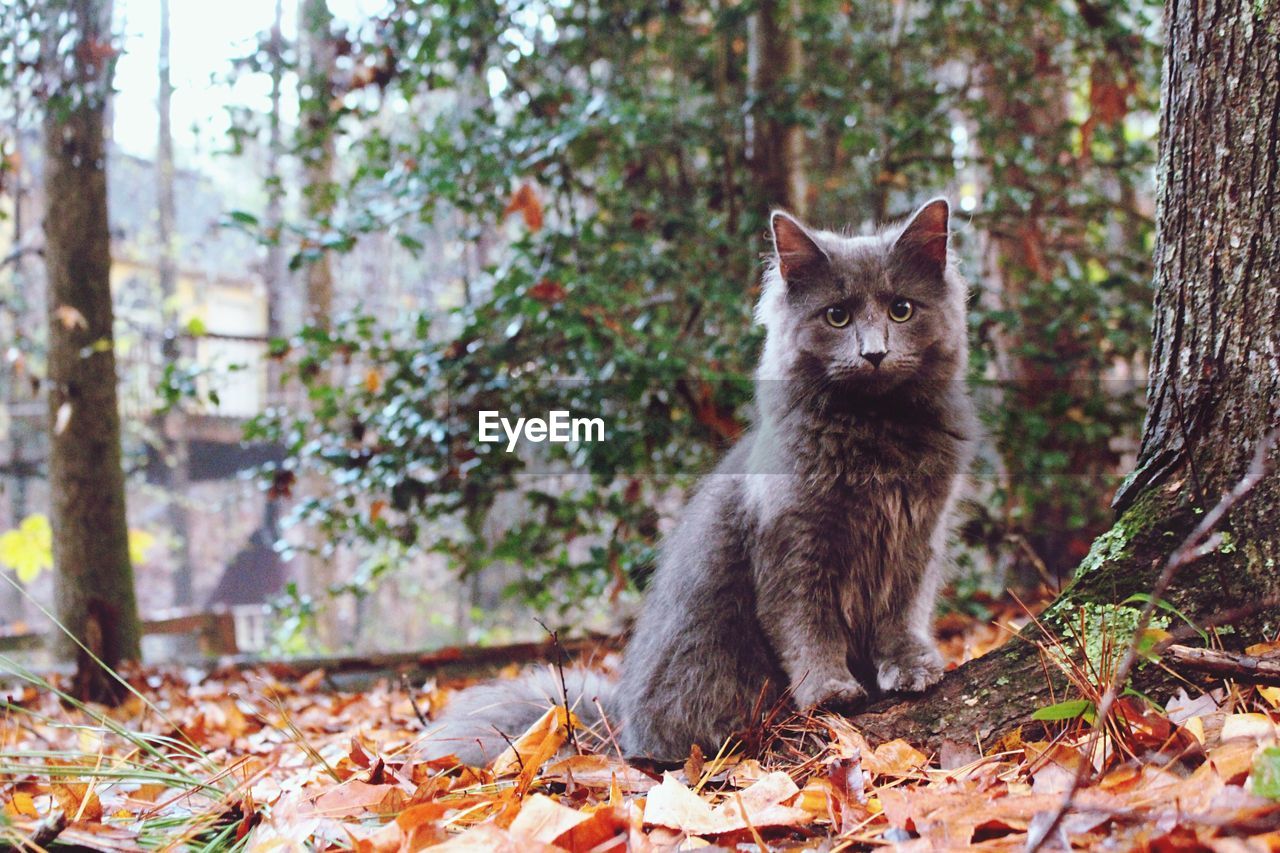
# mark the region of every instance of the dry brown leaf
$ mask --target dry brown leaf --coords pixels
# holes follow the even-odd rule
[[[64,783],[51,786],[50,791],[70,822],[99,822],[103,816],[103,808],[97,793],[88,783]]]
[[[1238,738],[1245,738],[1257,741],[1270,741],[1276,737],[1276,726],[1266,714],[1258,713],[1239,713],[1229,715],[1225,718],[1220,736],[1222,741],[1226,741]]]
[[[12,798],[4,805],[4,814],[37,818],[40,816],[34,804],[33,796],[26,792],[19,791],[14,793]]]
[[[590,815],[560,804],[544,794],[536,793],[524,800],[522,808],[508,829],[512,836],[545,843],[553,843],[556,839],[590,818]]]
[[[544,780],[606,789],[616,783],[620,790],[629,793],[644,793],[659,783],[640,770],[619,759],[604,755],[585,754],[571,756],[549,765],[541,775]]]
[[[494,759],[491,768],[495,776],[503,776],[518,773],[531,779],[546,761],[550,759],[565,743],[568,733],[568,725],[577,725],[576,718],[562,706],[551,707],[522,735]]]
[[[863,767],[870,772],[886,776],[907,776],[914,775],[928,764],[928,756],[916,749],[901,738],[879,745],[872,753],[863,755]]]
[[[718,825],[715,819],[711,805],[681,783],[670,773],[665,773],[660,784],[648,792],[644,809],[644,823],[679,830],[693,834],[708,834],[714,831]]]
[[[665,774],[661,784],[648,793],[644,815],[644,823],[680,830],[693,835],[718,835],[754,827],[793,826],[811,822],[814,817],[803,809],[784,804],[799,795],[799,789],[786,773],[774,772],[767,775],[750,787],[734,794],[714,808],[669,773]]]
[[[373,785],[354,779],[343,783],[335,785],[314,800],[312,805],[314,813],[323,816],[333,818],[358,815],[363,812],[376,811],[393,791],[404,797],[404,792],[394,785],[388,784]]]
[[[453,838],[430,848],[438,853],[564,853],[551,845],[515,836],[492,823],[480,824]]]
[[[534,232],[540,231],[543,226],[543,206],[532,183],[524,182],[514,193],[503,212],[504,217],[516,212],[521,214],[527,227]]]

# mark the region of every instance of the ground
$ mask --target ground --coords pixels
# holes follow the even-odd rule
[[[455,684],[404,687],[388,678],[361,692],[341,691],[322,670],[294,680],[265,667],[213,673],[174,670],[137,672],[128,678],[137,693],[119,709],[76,708],[42,679],[12,688],[0,727],[0,842],[30,849],[66,844],[98,849],[303,850],[411,851],[439,845],[442,850],[576,851],[696,849],[864,849],[892,843],[906,849],[1025,849],[1028,830],[1046,823],[1085,757],[1086,722],[1080,718],[1034,722],[994,743],[947,743],[934,754],[899,739],[872,744],[846,719],[825,714],[774,720],[752,757],[693,755],[682,767],[663,773],[629,766],[615,755],[608,732],[567,731],[564,709],[554,709],[490,767],[474,768],[414,760],[414,747]],[[1219,682],[1158,707],[1129,696],[1121,706],[1123,722],[1093,755],[1096,769],[1055,838],[1079,849],[1280,850],[1280,689]],[[993,603],[995,623],[953,615],[942,622],[943,648],[953,664],[992,649],[1027,619],[1013,602]],[[1089,714],[1088,706],[1066,695],[1041,718]]]

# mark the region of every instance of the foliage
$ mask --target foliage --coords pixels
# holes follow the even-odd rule
[[[26,517],[16,529],[0,534],[0,565],[13,569],[21,583],[29,584],[42,572],[52,567],[52,538],[50,526],[46,516],[38,514]]]
[[[1070,645],[1056,644],[1049,651],[1049,657],[1065,671],[1070,672],[1074,666],[1071,658],[1082,658],[1080,666],[1096,684],[1105,684],[1117,668],[1133,639],[1139,623],[1140,610],[1130,606],[1087,602],[1073,613],[1051,618],[1061,619],[1061,627],[1071,641]],[[1152,617],[1148,631],[1164,631],[1170,623],[1169,617],[1157,615]],[[1139,645],[1147,641],[1145,636]]]
[[[383,15],[334,37],[351,69],[339,86],[331,133],[346,156],[324,212],[258,233],[291,246],[296,267],[353,247],[368,233],[390,233],[407,251],[422,252],[449,222],[468,251],[489,262],[459,266],[456,309],[406,319],[357,315],[278,347],[306,388],[311,405],[259,422],[253,435],[284,441],[292,459],[275,477],[277,492],[318,472],[326,486],[300,495],[299,514],[337,543],[392,543],[447,552],[464,575],[500,560],[527,568],[519,591],[544,604],[610,591],[641,575],[656,544],[661,498],[703,470],[748,419],[749,374],[760,339],[749,319],[768,207],[751,147],[764,117],[804,127],[810,215],[817,221],[858,223],[901,215],[920,197],[948,186],[961,203],[957,244],[979,288],[973,306],[976,376],[988,379],[987,414],[997,452],[985,460],[985,510],[968,532],[1002,561],[1021,565],[1025,551],[1007,548],[1018,537],[1055,573],[1076,562],[1109,513],[1101,496],[1114,484],[1120,453],[1139,427],[1138,389],[1122,377],[1141,374],[1149,309],[1147,186],[1158,70],[1153,3],[949,2],[939,4],[805,2],[795,23],[804,72],[782,83],[784,104],[761,98],[748,75],[756,4],[586,3],[541,5],[456,0],[441,4],[395,3]],[[610,441],[513,455],[474,442],[476,412],[483,407],[517,418],[559,409],[607,417]],[[512,493],[522,505],[497,531],[486,528],[493,507]],[[245,213],[234,224],[252,230],[260,217]],[[298,145],[315,146],[314,127]]]
[[[25,518],[17,528],[0,534],[0,566],[13,569],[21,582],[28,585],[44,571],[53,568],[52,533],[48,517],[43,514],[34,514]],[[155,540],[154,535],[142,530],[129,530],[128,535],[130,562],[135,565],[142,563]]]

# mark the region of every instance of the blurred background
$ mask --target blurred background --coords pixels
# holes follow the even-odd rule
[[[971,285],[972,383],[988,430],[956,545],[957,572],[945,606],[980,618],[1003,591],[1060,585],[1110,519],[1109,498],[1136,451],[1148,354],[1161,6],[1147,0],[864,0],[381,2],[377,0],[114,0],[111,42],[97,47],[114,67],[107,160],[115,332],[131,552],[150,660],[204,653],[279,655],[376,652],[540,638],[545,626],[614,631],[627,617],[687,489],[750,422],[751,374],[761,337],[751,320],[771,206],[785,207],[817,224],[862,230],[942,193],[953,201],[954,246]],[[49,323],[58,321],[45,287],[40,2],[15,0],[0,9],[0,565],[0,648],[37,651],[53,594],[45,366]],[[607,442],[524,446],[518,454],[474,441],[478,408],[519,418],[559,409],[607,419]]]

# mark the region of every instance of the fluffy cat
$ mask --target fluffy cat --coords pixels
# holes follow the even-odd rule
[[[627,757],[682,761],[695,743],[710,753],[786,696],[798,706],[850,707],[874,691],[921,691],[939,679],[943,666],[930,626],[943,571],[945,541],[953,504],[971,458],[976,423],[964,386],[967,352],[964,318],[966,287],[948,259],[949,209],[945,199],[927,202],[903,224],[872,236],[848,236],[810,229],[782,211],[772,214],[773,248],[757,313],[767,337],[757,376],[757,422],[697,489],[667,541],[624,656],[620,681],[615,686],[585,671],[569,673],[569,702],[591,724],[603,709]],[[475,763],[491,758],[524,729],[552,703],[564,702],[558,680],[545,672],[465,690],[450,705],[427,750]]]

